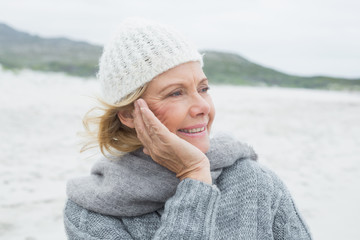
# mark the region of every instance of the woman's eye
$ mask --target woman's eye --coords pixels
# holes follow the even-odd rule
[[[180,96],[182,94],[181,91],[177,91],[172,93],[168,96]]]
[[[201,94],[202,93],[205,93],[209,91],[211,89],[208,87],[204,87],[200,89]]]

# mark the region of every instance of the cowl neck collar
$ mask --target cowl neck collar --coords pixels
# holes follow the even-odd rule
[[[151,157],[143,153],[142,148],[132,152],[128,153],[119,158],[113,158],[111,159],[103,158],[94,164],[90,176],[73,179],[68,182],[67,187],[67,194],[70,200],[89,210],[102,214],[123,217],[137,216],[155,211],[163,207],[166,201],[175,193],[179,180],[174,173],[153,161]],[[213,137],[210,141],[210,149],[206,154],[210,162],[211,175],[214,184],[224,168],[231,166],[235,161],[243,159],[249,159],[256,160],[257,156],[253,149],[248,145],[240,142],[228,135],[221,134]]]

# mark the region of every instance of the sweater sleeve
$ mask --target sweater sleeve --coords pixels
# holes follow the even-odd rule
[[[140,239],[212,239],[214,234],[216,216],[217,208],[220,197],[220,191],[215,185],[211,185],[195,180],[187,178],[181,181],[178,186],[175,194],[165,204],[164,212],[161,217],[161,222],[153,236],[149,236],[147,232]],[[121,219],[94,213],[84,209],[80,212],[76,213],[72,206],[75,203],[67,204],[65,211],[64,221],[68,239],[72,240],[89,239],[93,240],[102,239],[135,239],[127,230]]]
[[[289,191],[280,179],[276,178],[274,182],[278,184],[281,193],[278,202],[278,206],[276,210],[273,225],[273,232],[275,240],[289,240],[293,239],[300,240],[312,240],[311,235],[307,226],[294,203]]]
[[[155,234],[154,239],[212,239],[214,233],[217,208],[220,195],[220,191],[215,185],[211,186],[199,181],[191,179],[184,179],[180,183],[174,196],[167,201],[165,205],[165,210],[161,220],[161,225]]]

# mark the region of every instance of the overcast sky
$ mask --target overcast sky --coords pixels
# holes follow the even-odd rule
[[[200,49],[211,49],[227,51],[237,53],[252,61],[287,73],[303,75],[325,75],[360,78],[360,0],[239,0],[235,1],[225,0],[188,0],[176,1],[154,0],[143,1],[135,0],[120,1],[110,0],[0,0],[0,21],[20,30],[46,37],[55,37],[62,36],[78,40],[84,40],[92,43],[101,44],[105,43],[118,23],[127,17],[139,16],[171,24],[193,40]]]

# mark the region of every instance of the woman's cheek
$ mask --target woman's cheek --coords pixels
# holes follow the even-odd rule
[[[152,111],[157,118],[166,126],[168,127],[167,124],[167,114],[169,114],[169,107],[165,104],[151,104],[153,105],[149,105],[150,110],[152,110]]]
[[[208,95],[206,101],[207,99],[207,101],[210,106],[210,111],[209,116],[210,114],[210,119],[211,123],[212,123],[215,117],[215,115],[216,113],[214,104],[210,95]]]

